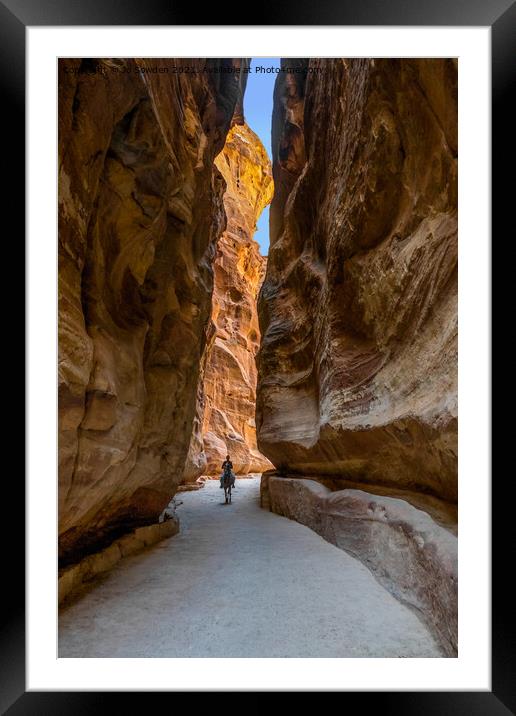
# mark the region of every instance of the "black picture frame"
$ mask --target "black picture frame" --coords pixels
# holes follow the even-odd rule
[[[281,3],[268,2],[253,6],[254,25],[477,26],[490,27],[492,40],[492,213],[492,232],[501,235],[502,226],[512,226],[513,183],[506,178],[514,175],[514,115],[510,111],[511,90],[516,86],[516,3],[512,0],[434,0],[427,2],[420,0],[356,0],[352,1],[320,0],[316,3],[289,0]],[[173,0],[126,0],[122,3],[116,0],[0,0],[0,70],[6,145],[8,174],[6,184],[10,215],[20,217],[18,227],[23,227],[25,186],[25,31],[27,26],[119,25],[198,25],[199,9]],[[375,692],[345,693],[345,704],[353,697],[367,698],[366,707],[381,709],[382,713],[435,715],[460,714],[494,716],[516,712],[515,687],[514,608],[509,603],[512,593],[507,594],[508,556],[514,546],[512,508],[503,486],[494,485],[492,493],[493,516],[492,543],[493,592],[492,597],[492,691],[402,692]],[[20,517],[25,494],[21,476],[15,480],[11,469],[9,505],[19,509],[9,509],[13,523],[5,534],[17,536],[4,542],[12,566],[4,575],[2,626],[0,634],[0,710],[13,716],[24,714],[85,714],[104,709],[120,713],[121,692],[26,692],[25,682],[24,547]],[[203,25],[242,25],[239,10],[219,3],[202,7]],[[130,713],[148,711],[163,692],[125,694],[130,700],[124,710]],[[21,238],[16,245],[24,247]]]

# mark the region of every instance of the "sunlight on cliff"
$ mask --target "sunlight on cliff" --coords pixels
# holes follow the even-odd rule
[[[230,454],[236,473],[242,475],[261,472],[274,467],[257,449],[255,415],[257,373],[255,359],[260,343],[260,334],[257,311],[257,297],[266,271],[266,258],[261,255],[259,245],[254,239],[258,218],[273,197],[273,184],[271,162],[259,137],[245,124],[234,124],[228,134],[224,148],[214,162],[227,184],[223,199],[227,221],[226,228],[218,240],[214,268],[214,282],[210,331],[200,376],[196,420],[183,481],[192,484],[201,476],[217,477],[226,454]]]

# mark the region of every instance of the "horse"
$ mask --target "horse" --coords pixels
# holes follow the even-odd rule
[[[224,488],[225,504],[231,504],[231,497],[232,487],[234,484],[234,478],[233,473],[225,471],[223,475],[222,482]]]

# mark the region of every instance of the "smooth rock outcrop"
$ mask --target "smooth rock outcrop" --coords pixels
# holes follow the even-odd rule
[[[262,342],[258,357],[257,430],[259,448],[282,473],[323,476],[420,491],[455,503],[457,499],[457,62],[450,59],[313,59],[283,60],[283,64],[313,70],[309,73],[280,74],[276,83],[273,118],[273,173],[276,191],[271,207],[271,240],[266,277],[260,293],[259,311]]]
[[[333,492],[314,480],[263,475],[261,483],[261,504],[272,511],[297,521],[311,528],[327,540],[361,560],[396,598],[416,609],[434,634],[447,656],[457,656],[457,537],[439,525],[425,512],[416,508],[403,499],[374,495],[357,489],[346,489]]]
[[[227,217],[227,227],[218,242],[214,266],[215,275],[210,335],[200,376],[196,428],[193,435],[184,481],[189,483],[202,474],[219,475],[224,458],[229,451],[236,472],[241,475],[270,469],[273,465],[256,449],[255,410],[257,373],[255,359],[260,339],[256,302],[259,289],[265,273],[266,259],[260,253],[258,244],[253,240],[257,220],[263,209],[271,201],[273,190],[271,166],[265,149],[256,134],[245,124],[234,124],[228,135],[224,148],[215,161],[226,183],[224,206]]]
[[[215,246],[225,224],[223,201],[224,182],[213,161],[223,147],[234,114],[240,116],[245,76],[228,70],[241,66],[244,60],[140,59],[119,60],[69,59],[59,61],[59,552],[62,564],[74,562],[132,528],[154,522],[172,497],[183,472],[194,421],[199,370],[210,316]],[[196,67],[196,73],[177,73],[173,68]]]

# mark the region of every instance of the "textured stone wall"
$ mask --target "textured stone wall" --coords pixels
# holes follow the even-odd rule
[[[244,76],[222,70],[241,65],[241,60],[87,60],[60,60],[59,67],[59,542],[61,563],[74,561],[134,527],[154,522],[171,499],[182,475],[194,421],[199,370],[210,317],[215,245],[226,224],[223,204],[224,182],[213,161],[224,145],[234,113],[241,113]],[[195,74],[172,73],[172,68],[187,64],[198,68]],[[170,72],[154,72],[166,66]]]
[[[318,74],[280,74],[276,83],[273,119],[273,173],[276,191],[271,207],[271,244],[265,281],[260,293],[259,310],[262,343],[258,358],[257,427],[259,448],[283,474],[329,476],[364,483],[390,485],[428,493],[450,501],[457,500],[457,65],[455,60],[312,59],[295,61],[301,67],[323,70]]]
[[[273,190],[271,164],[264,147],[258,137],[246,124],[234,124],[229,133],[223,150],[218,156],[215,163],[225,180],[224,206],[227,217],[227,226],[218,243],[214,266],[215,273],[210,341],[205,354],[199,387],[196,429],[191,443],[185,481],[192,481],[201,474],[214,475],[220,474],[222,462],[229,451],[236,472],[241,475],[270,469],[273,465],[257,450],[255,423],[256,382],[257,378],[255,358],[260,340],[256,300],[265,273],[266,259],[260,253],[259,246],[253,239],[257,221],[264,207],[271,201]]]

